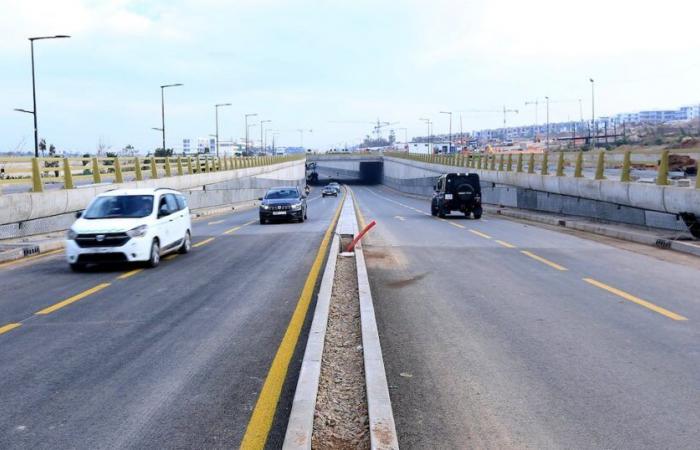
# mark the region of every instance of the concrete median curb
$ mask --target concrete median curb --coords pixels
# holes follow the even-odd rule
[[[352,197],[346,196],[342,209],[320,287],[315,311],[304,355],[284,441],[283,449],[310,449],[313,435],[314,419],[322,363],[322,359],[337,259],[340,246],[340,236],[356,235],[358,231],[358,224]],[[398,449],[398,443],[386,376],[365,262],[361,242],[355,248],[355,260],[357,269],[359,302],[366,392],[369,416],[370,445],[372,449]]]

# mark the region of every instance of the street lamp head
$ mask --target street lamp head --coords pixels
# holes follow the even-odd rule
[[[159,86],[163,89],[163,88],[174,87],[183,86],[183,84],[181,83],[176,83],[172,84],[168,84]]]
[[[32,41],[36,40],[51,39],[70,38],[72,36],[66,35],[55,35],[53,36],[43,36],[33,37],[29,37],[28,40]]]
[[[588,80],[592,83],[594,83],[594,79],[592,78],[591,78]]]
[[[154,130],[162,132],[163,130],[162,128],[152,127],[152,130]]]
[[[245,117],[251,117],[259,115],[256,113],[247,113],[249,114],[245,114]]]
[[[216,104],[215,107],[231,106],[233,104],[229,103],[224,103],[220,104]]]
[[[27,110],[23,109],[15,108],[14,111],[19,112],[27,113],[30,114],[34,114],[34,112],[32,111]]]

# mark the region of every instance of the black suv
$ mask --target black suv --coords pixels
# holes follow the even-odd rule
[[[461,173],[450,173],[439,176],[435,185],[431,205],[431,215],[436,216],[443,217],[453,211],[459,211],[463,213],[468,217],[472,213],[475,219],[480,219],[482,215],[481,196],[480,182],[478,174],[473,173],[469,174]]]
[[[271,220],[278,219],[295,219],[302,223],[307,217],[307,209],[306,196],[296,187],[277,187],[267,191],[265,197],[259,199],[261,202],[259,212],[260,223],[264,224]]]

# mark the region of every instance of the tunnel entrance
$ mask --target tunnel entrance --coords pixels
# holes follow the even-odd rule
[[[333,181],[345,184],[381,184],[383,177],[383,161],[364,161],[354,162],[354,167],[350,164],[345,168],[338,164],[324,164],[325,161],[321,161],[311,162],[307,164],[307,182],[311,185],[324,185]]]

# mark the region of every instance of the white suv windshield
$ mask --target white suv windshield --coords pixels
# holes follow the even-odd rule
[[[82,217],[86,219],[125,218],[138,218],[145,217],[151,214],[153,210],[153,195],[124,195],[122,196],[110,196],[98,197],[85,212]]]

